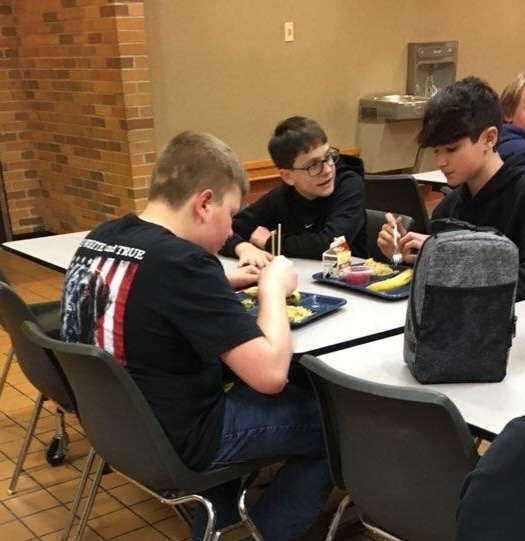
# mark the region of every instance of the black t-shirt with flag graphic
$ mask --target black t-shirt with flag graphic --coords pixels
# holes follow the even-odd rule
[[[144,394],[186,466],[196,469],[205,469],[215,456],[222,431],[223,403],[223,367],[219,355],[263,334],[253,317],[248,314],[238,301],[218,259],[200,247],[176,236],[163,227],[146,222],[134,215],[130,215],[101,225],[89,234],[78,249],[68,269],[63,288],[61,338],[67,341],[95,344],[114,355],[128,370]]]

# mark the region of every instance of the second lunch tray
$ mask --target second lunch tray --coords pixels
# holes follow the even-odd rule
[[[314,313],[297,322],[291,322],[290,324],[292,328],[296,328],[301,327],[340,308],[347,303],[346,299],[331,296],[300,291],[301,299],[296,305],[310,310]],[[247,312],[255,316],[258,314],[258,306],[256,303],[255,306],[247,309]],[[249,297],[242,291],[239,291],[236,293],[240,301]]]
[[[336,278],[328,278],[324,277],[322,272],[319,272],[312,275],[312,277],[315,281],[348,290],[360,292],[371,296],[388,300],[402,300],[408,298],[410,290],[410,284],[384,292],[378,292],[366,289],[366,285],[356,285],[350,284]],[[393,275],[385,275],[384,277],[374,278],[373,281],[378,281],[384,279],[391,278]]]

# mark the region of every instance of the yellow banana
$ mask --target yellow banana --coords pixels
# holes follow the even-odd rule
[[[397,275],[391,278],[380,281],[374,282],[365,287],[366,289],[371,291],[378,292],[383,292],[398,288],[408,284],[411,280],[413,275],[413,269],[410,268],[403,271]]]

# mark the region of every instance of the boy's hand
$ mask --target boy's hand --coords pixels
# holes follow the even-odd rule
[[[403,260],[407,263],[413,264],[415,262],[418,253],[423,243],[428,237],[429,235],[413,232],[408,232],[400,239],[399,243],[399,247],[402,252],[403,256]]]
[[[252,233],[250,237],[250,243],[264,251],[264,249],[267,241],[272,234],[272,231],[262,226],[258,226]]]
[[[235,269],[230,270],[225,273],[228,280],[234,289],[238,290],[243,289],[257,283],[260,273],[260,269],[253,265],[245,265]]]
[[[261,273],[259,280],[259,296],[262,291],[274,290],[278,288],[282,288],[284,297],[291,295],[293,291],[297,288],[298,277],[296,268],[293,262],[284,256],[276,256],[272,261]]]
[[[393,214],[388,212],[384,215],[386,221],[378,235],[377,244],[383,254],[390,260],[391,260],[395,251],[394,234],[393,232],[394,224],[397,224],[398,234],[398,250],[404,255],[401,249],[401,238],[406,235],[406,231],[402,223],[402,219],[399,217],[396,218]]]
[[[378,236],[377,244],[383,254],[390,260],[391,260],[395,250],[394,246],[393,231],[394,222],[398,224],[398,232],[400,236],[398,240],[398,251],[402,254],[404,263],[414,263],[417,257],[417,253],[428,235],[412,232],[407,233],[403,225],[400,217],[396,217],[391,213],[385,213],[386,222],[383,226]]]
[[[236,246],[235,252],[239,260],[238,266],[240,267],[248,265],[252,265],[260,269],[265,268],[273,258],[273,257],[270,253],[258,248],[249,242],[242,242]]]

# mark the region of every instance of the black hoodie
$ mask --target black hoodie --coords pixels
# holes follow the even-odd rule
[[[227,240],[220,253],[235,258],[235,248],[240,242],[248,241],[253,231],[260,225],[270,230],[276,230],[278,222],[282,224],[282,254],[291,257],[314,259],[320,259],[335,237],[344,236],[350,245],[353,255],[360,257],[367,257],[366,218],[363,174],[363,165],[361,159],[341,154],[336,166],[336,176],[334,190],[330,196],[308,200],[301,196],[294,187],[282,183],[245,208],[233,218],[233,227],[234,235]],[[265,248],[270,252],[270,238]]]
[[[525,154],[517,154],[508,158],[503,165],[473,198],[467,185],[463,184],[449,194],[434,210],[432,219],[445,218],[455,218],[466,221],[478,226],[487,226],[494,227],[516,244],[519,250],[519,270],[517,294],[517,300],[525,300]]]

